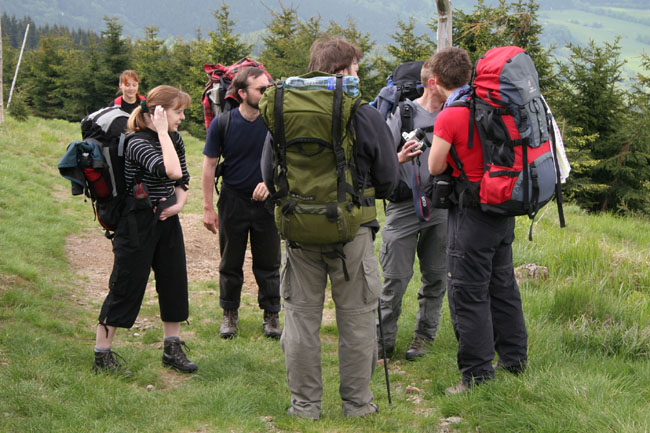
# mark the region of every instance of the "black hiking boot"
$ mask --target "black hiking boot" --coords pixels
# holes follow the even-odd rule
[[[409,348],[406,353],[406,360],[414,360],[427,354],[428,352],[428,346],[431,341],[415,336]]]
[[[239,321],[238,314],[238,310],[228,310],[224,309],[222,323],[220,327],[220,337],[224,339],[229,339],[234,337],[238,331],[237,326]]]
[[[275,312],[270,312],[265,310],[264,313],[263,325],[264,335],[269,338],[277,339],[281,337],[282,331],[280,327],[279,320],[279,313]]]
[[[176,339],[172,340],[164,340],[164,350],[162,358],[162,363],[180,372],[187,373],[192,373],[197,371],[198,367],[195,363],[189,360],[183,350],[182,345],[189,353],[189,348],[181,339]]]
[[[126,369],[127,363],[124,358],[117,353],[111,350],[94,352],[94,363],[92,369],[94,373],[104,373],[108,374],[119,373],[126,375],[130,375],[132,372]]]

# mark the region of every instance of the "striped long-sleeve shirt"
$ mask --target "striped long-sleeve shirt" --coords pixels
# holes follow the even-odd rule
[[[168,178],[164,168],[161,146],[156,132],[147,129],[147,131],[135,134],[129,141],[125,153],[125,163],[124,170],[126,185],[131,186],[127,192],[129,196],[133,196],[132,186],[136,184],[136,178],[141,176],[141,180],[148,188],[150,198],[155,202],[163,198],[169,198],[175,194],[175,186],[189,183],[190,177],[186,165],[184,144],[179,132],[171,132],[170,135],[179,159],[183,175],[181,179],[177,181]]]

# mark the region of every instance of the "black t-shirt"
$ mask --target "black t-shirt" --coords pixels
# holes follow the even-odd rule
[[[223,157],[223,182],[228,186],[240,192],[247,194],[252,194],[258,184],[262,182],[260,163],[265,138],[268,131],[261,116],[259,116],[252,122],[245,119],[241,114],[238,107],[230,111],[231,116],[225,138],[225,143],[221,143],[218,132],[218,117],[212,121],[208,130],[203,154],[212,158]],[[227,112],[220,115],[228,115]]]

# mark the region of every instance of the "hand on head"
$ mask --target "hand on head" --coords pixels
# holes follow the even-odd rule
[[[160,132],[161,131],[167,131],[169,126],[167,118],[167,114],[164,108],[160,105],[155,107],[154,111],[151,115],[151,119],[156,131]]]

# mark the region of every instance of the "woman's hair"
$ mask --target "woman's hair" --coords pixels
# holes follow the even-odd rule
[[[310,48],[310,60],[308,68],[308,72],[319,71],[332,74],[350,67],[353,62],[362,58],[363,54],[359,47],[342,39],[325,36],[318,39],[314,42]]]
[[[127,133],[145,130],[147,126],[144,116],[147,113],[153,112],[154,108],[160,104],[165,110],[184,109],[190,106],[191,102],[191,98],[189,94],[174,87],[166,85],[159,85],[151,90],[147,95],[145,100],[141,101],[139,106],[134,109],[129,118],[127,126]],[[147,108],[143,111],[143,106]]]
[[[241,104],[242,100],[238,93],[239,89],[244,90],[248,87],[248,77],[254,79],[265,73],[262,69],[254,67],[245,67],[237,73],[232,80],[233,94]]]
[[[132,69],[124,70],[120,75],[118,83],[121,84],[127,84],[127,80],[130,79],[138,83],[140,83],[139,77],[136,71]],[[118,85],[117,95],[122,94],[122,90]],[[139,92],[137,92],[136,96],[138,100],[142,98]]]

